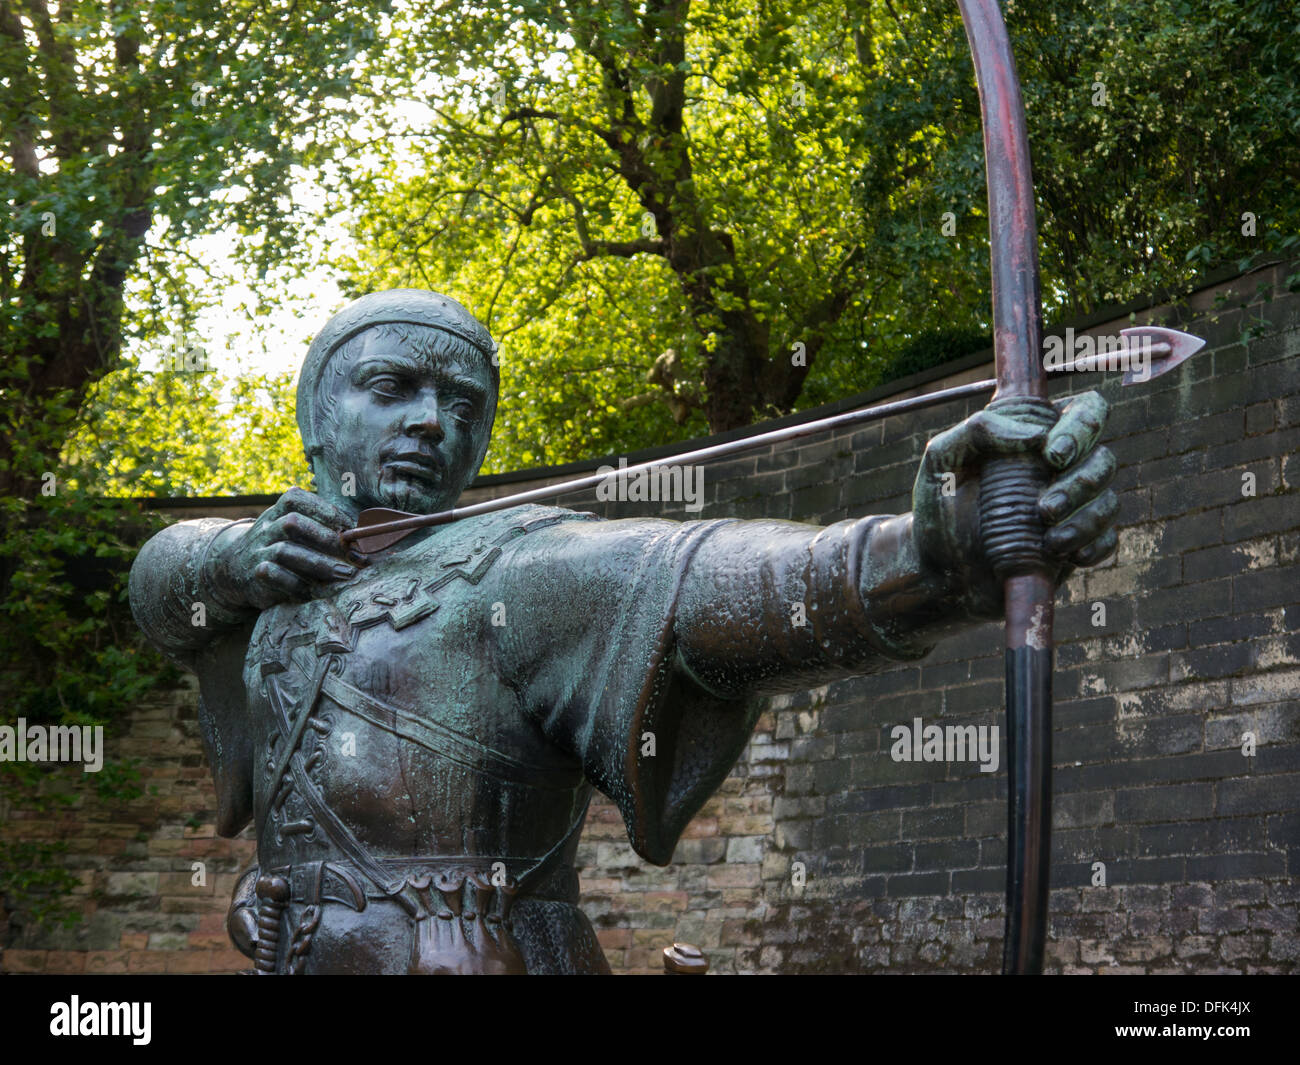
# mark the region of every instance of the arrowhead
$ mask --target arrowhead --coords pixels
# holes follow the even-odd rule
[[[1120,330],[1120,334],[1128,341],[1127,349],[1140,351],[1149,344],[1153,348],[1148,358],[1137,367],[1126,370],[1122,379],[1122,385],[1126,386],[1143,382],[1161,375],[1177,366],[1205,346],[1206,340],[1187,333],[1165,327],[1139,326]]]

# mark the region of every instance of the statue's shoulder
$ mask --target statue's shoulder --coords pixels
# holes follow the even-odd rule
[[[438,569],[447,580],[460,576],[475,584],[502,557],[528,541],[529,534],[564,526],[604,521],[598,515],[549,506],[524,505],[504,510],[462,519],[439,529],[422,544],[389,560],[383,571],[396,579],[411,571],[424,572],[430,559],[436,559]]]
[[[605,520],[592,513],[576,511],[560,507],[527,504],[462,520],[449,527],[447,531],[456,530],[455,540],[480,541],[496,546],[503,546],[519,537],[544,529],[573,522],[599,522]],[[442,540],[446,544],[453,536]]]

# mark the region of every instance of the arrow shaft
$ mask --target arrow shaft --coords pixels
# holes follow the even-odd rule
[[[593,488],[616,477],[626,477],[661,467],[668,463],[687,465],[716,460],[749,450],[836,429],[860,425],[958,399],[985,395],[996,389],[996,380],[988,379],[829,417],[626,467],[613,472],[597,473],[503,497],[427,515],[415,515],[384,523],[359,526],[340,534],[345,543],[364,540],[419,528],[446,524],[468,518]]]

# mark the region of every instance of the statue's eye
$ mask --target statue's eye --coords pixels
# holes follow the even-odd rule
[[[402,394],[402,385],[397,377],[390,375],[380,375],[370,379],[369,386],[372,391],[384,397],[397,398]]]
[[[476,413],[476,405],[472,400],[462,397],[454,397],[448,405],[451,412],[454,416],[462,420],[468,420],[474,417]]]

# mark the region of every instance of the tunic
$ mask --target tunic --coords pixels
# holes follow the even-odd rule
[[[591,925],[580,909],[574,855],[593,786],[618,805],[634,851],[651,863],[666,865],[686,824],[727,775],[745,745],[760,709],[754,694],[799,689],[924,655],[957,611],[953,592],[913,557],[909,517],[850,520],[824,528],[781,521],[603,520],[556,507],[523,506],[427,531],[377,554],[352,579],[317,586],[310,602],[281,604],[259,613],[230,608],[204,579],[204,552],[229,523],[207,519],[166,528],[143,548],[131,573],[132,610],[153,643],[200,678],[200,725],[218,796],[218,832],[231,837],[252,821],[257,827],[259,868],[285,877],[291,898],[271,913],[262,945],[277,972],[372,972],[499,971],[516,951],[528,973],[608,971]]]

